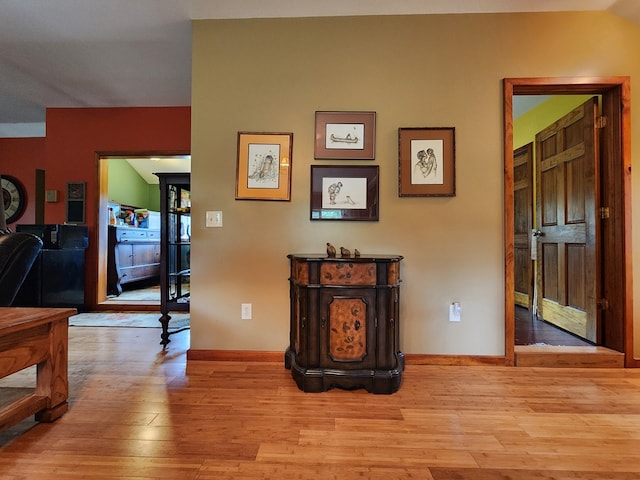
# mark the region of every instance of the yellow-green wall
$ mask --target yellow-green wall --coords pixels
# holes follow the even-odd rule
[[[559,13],[555,14],[499,14],[197,21],[193,23],[192,118],[192,168],[193,258],[199,260],[192,265],[191,348],[284,351],[289,337],[288,253],[322,252],[327,241],[366,253],[403,255],[401,303],[401,348],[406,353],[498,355],[504,354],[504,286],[502,78],[509,77],[540,77],[598,75],[632,75],[632,85],[640,73],[640,29],[608,13]],[[398,197],[397,129],[401,127],[456,127],[456,197]],[[309,220],[310,165],[380,165],[380,222],[333,222]],[[291,202],[235,201],[237,131],[294,132]],[[377,111],[376,159],[372,161],[320,161],[313,158],[315,110]],[[223,228],[204,228],[205,210],[223,210]],[[448,305],[454,300],[462,303],[461,323],[448,322]],[[253,320],[241,320],[241,303],[253,303]],[[639,124],[633,124],[633,138],[639,138]]]
[[[148,184],[126,160],[122,159],[108,159],[108,201],[148,209],[154,211],[160,211],[160,193],[158,184]]]
[[[593,95],[555,95],[515,119],[513,123],[513,141],[514,149],[518,148],[531,142],[535,142],[535,135],[539,132],[589,99]]]

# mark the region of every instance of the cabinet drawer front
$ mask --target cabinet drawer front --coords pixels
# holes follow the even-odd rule
[[[390,285],[398,285],[400,281],[400,267],[398,262],[393,263],[389,264],[388,269],[388,282],[386,282]]]
[[[294,260],[291,265],[291,276],[292,280],[301,284],[305,285],[309,283],[309,263],[305,262]]]
[[[117,231],[117,240],[120,242],[126,242],[146,240],[148,232],[134,229],[130,229],[118,228]]]
[[[160,241],[160,232],[156,230],[147,230],[149,231],[145,232],[147,237],[150,241]]]
[[[376,285],[376,267],[374,263],[357,263],[335,262],[325,262],[321,264],[320,279],[320,283],[324,285]]]

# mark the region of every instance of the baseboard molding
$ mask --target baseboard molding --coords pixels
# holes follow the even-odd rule
[[[405,354],[405,358],[406,364],[413,365],[428,365],[451,366],[506,366],[506,359],[504,356],[460,355],[444,355],[422,354]]]
[[[516,367],[538,367],[601,368],[624,368],[624,354],[600,347],[564,347],[516,346]],[[463,366],[507,366],[506,357],[502,356],[409,354],[405,354],[405,365]],[[257,362],[284,363],[284,352],[233,350],[201,350],[189,349],[187,353],[187,360]]]
[[[234,350],[203,350],[189,349],[187,352],[187,360],[216,361],[231,361],[254,362],[279,362],[284,363],[284,352],[258,351]]]
[[[270,362],[284,362],[284,352],[258,351],[234,350],[201,350],[189,349],[187,352],[187,360],[214,361]],[[457,366],[505,366],[505,357],[499,356],[438,355],[410,354],[405,354],[405,363],[411,365],[434,365]]]
[[[625,367],[628,368],[640,368],[640,359],[638,358],[632,358],[631,356],[627,356],[625,359]]]
[[[113,301],[103,303],[91,306],[85,311],[90,312],[128,312],[132,311],[149,312],[157,312],[159,317],[161,316],[159,302],[144,301],[121,301],[119,302]]]

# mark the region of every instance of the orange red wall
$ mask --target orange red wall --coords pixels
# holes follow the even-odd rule
[[[37,138],[0,138],[0,174],[10,175],[16,178],[24,187],[27,193],[26,206],[23,214],[17,223],[35,223],[35,173],[36,169],[43,169],[45,165],[45,138],[39,137]],[[8,226],[15,231],[15,223]]]
[[[86,280],[85,303],[93,305],[96,297],[97,271],[97,217],[99,200],[98,181],[98,157],[102,154],[173,154],[190,152],[191,107],[177,107],[93,108],[53,108],[46,111],[46,137],[42,139],[0,139],[0,172],[13,175],[23,181],[30,199],[34,198],[35,180],[35,168],[45,169],[45,190],[57,190],[59,202],[45,204],[45,223],[63,223],[66,219],[66,182],[86,182],[86,224],[89,228],[89,247],[87,251],[85,276]],[[30,200],[25,215],[16,223],[34,223],[35,207]]]

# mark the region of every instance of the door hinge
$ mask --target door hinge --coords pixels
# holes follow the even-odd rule
[[[610,218],[610,208],[608,207],[600,207],[600,218],[602,219],[606,219]]]
[[[596,128],[603,128],[607,126],[607,117],[605,116],[598,116],[596,120]]]
[[[608,310],[609,308],[609,303],[607,299],[602,298],[597,301],[597,307],[602,310]]]

